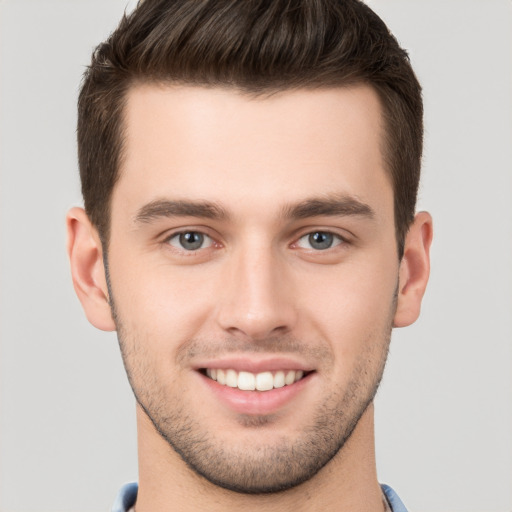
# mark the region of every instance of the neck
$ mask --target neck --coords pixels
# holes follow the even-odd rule
[[[301,485],[285,491],[261,495],[243,494],[223,489],[207,481],[192,470],[158,433],[143,411],[138,408],[137,413],[139,458],[139,491],[136,507],[137,512],[163,512],[171,509],[186,512],[201,511],[222,512],[240,507],[246,512],[289,511],[298,512],[316,510],[327,512],[383,512],[382,492],[377,481],[375,462],[373,404],[364,413],[349,439],[335,457],[312,478]]]

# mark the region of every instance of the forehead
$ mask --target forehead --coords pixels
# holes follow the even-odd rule
[[[350,195],[375,204],[392,202],[391,187],[384,167],[381,149],[382,131],[381,107],[376,93],[370,87],[362,86],[328,89],[283,91],[269,96],[253,97],[231,89],[144,84],[133,87],[128,93],[124,120],[125,124],[124,156],[119,179],[114,190],[113,208],[117,200],[138,209],[143,204],[160,198],[197,199],[226,203],[223,207],[235,209],[256,202],[281,208],[284,203],[299,201],[308,195],[319,196],[333,192]]]

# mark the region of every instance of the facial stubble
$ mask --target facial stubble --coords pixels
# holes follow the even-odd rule
[[[258,441],[258,432],[272,428],[273,421],[280,421],[273,416],[239,416],[239,426],[254,433],[250,445],[242,442],[238,447],[234,441],[230,446],[218,439],[215,432],[195,415],[194,403],[186,402],[177,382],[175,392],[170,396],[169,382],[159,382],[151,362],[149,350],[151,340],[129,333],[115,305],[109,279],[108,280],[110,301],[125,369],[136,400],[159,434],[193,471],[215,485],[235,492],[249,494],[265,494],[283,491],[297,486],[312,478],[335,457],[343,457],[343,449],[361,418],[374,398],[382,377],[387,357],[396,302],[395,292],[387,325],[381,332],[374,332],[364,341],[365,350],[358,359],[347,385],[342,389],[332,389],[317,407],[312,421],[292,440],[286,435],[276,435],[272,442]],[[309,350],[307,343],[285,339],[267,341],[274,352],[292,347],[302,355]],[[317,360],[333,357],[329,349],[318,347],[314,350]],[[188,346],[201,347],[201,340],[190,340]],[[232,339],[227,345],[237,346]],[[259,344],[260,349],[268,346]]]

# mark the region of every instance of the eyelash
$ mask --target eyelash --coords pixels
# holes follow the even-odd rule
[[[221,245],[212,237],[199,229],[189,229],[173,233],[165,238],[164,243],[176,250],[191,256],[196,255],[202,250],[208,249],[217,244],[219,246]],[[321,253],[335,248],[341,245],[349,243],[346,238],[338,234],[328,230],[317,229],[309,231],[301,235],[291,246],[294,249],[301,248],[314,253]],[[183,240],[180,238],[189,235],[194,235],[194,238],[201,238],[195,241],[200,244],[195,248],[188,248],[183,247]],[[322,248],[317,248],[311,247],[313,241],[312,238],[320,234],[321,241],[315,241],[322,245],[322,238],[327,236],[326,246]],[[300,242],[306,240],[310,247],[304,247]],[[209,244],[205,247],[202,245],[205,241]],[[173,240],[177,240],[176,244],[171,243]]]
[[[198,230],[189,229],[189,230],[180,231],[172,234],[165,239],[164,242],[174,248],[175,250],[182,251],[191,255],[198,252],[202,249],[206,249],[212,246],[216,243],[214,239],[210,236],[202,231]],[[202,243],[206,239],[210,241],[207,247],[198,247],[195,249],[186,249],[181,243],[181,247],[173,244],[172,242],[174,239],[178,240],[178,243],[182,242],[181,237],[192,234],[197,235],[202,238]]]
[[[345,238],[338,234],[328,230],[313,230],[306,233],[301,236],[292,246],[303,248],[315,252],[319,252],[328,251],[329,249],[333,249],[338,246],[347,243],[347,240]],[[326,236],[331,238],[330,242],[327,246],[322,248],[304,247],[301,245],[301,241],[307,239],[310,246],[314,240],[311,239],[317,235],[322,235],[322,238]],[[314,241],[322,245],[322,240],[320,241]]]

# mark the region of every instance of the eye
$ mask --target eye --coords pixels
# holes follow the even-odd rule
[[[168,244],[180,250],[195,251],[209,247],[213,245],[213,241],[211,237],[200,232],[194,231],[185,231],[172,235],[167,241]]]
[[[305,249],[324,250],[334,247],[341,244],[344,240],[339,236],[335,234],[329,232],[323,231],[316,231],[307,234],[303,236],[298,240],[297,245],[298,246]]]

